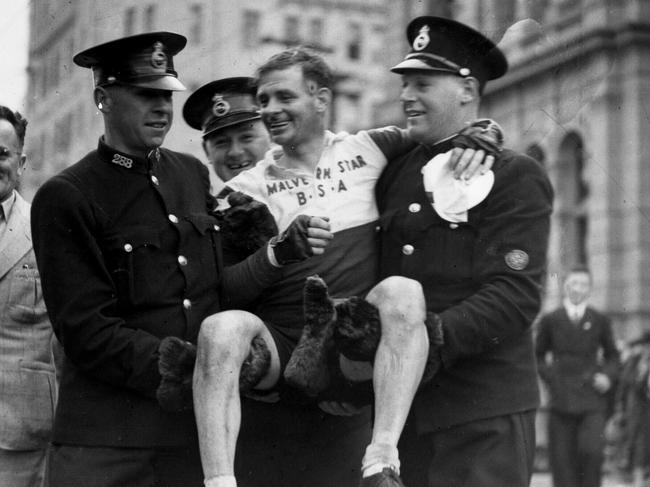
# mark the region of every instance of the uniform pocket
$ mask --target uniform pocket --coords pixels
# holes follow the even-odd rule
[[[150,297],[147,291],[149,276],[142,270],[151,269],[151,265],[156,265],[155,259],[161,246],[159,231],[148,227],[124,228],[120,233],[106,237],[103,241],[106,263],[116,289],[117,294],[118,306],[123,309],[143,303]]]
[[[220,229],[218,221],[215,217],[205,214],[190,214],[185,217],[191,224],[194,229],[201,237],[198,241],[198,248],[194,249],[193,253],[195,258],[199,258],[204,266],[208,269],[215,265],[219,274],[223,266],[223,260],[221,247],[222,243]],[[209,254],[208,258],[205,253],[206,249]],[[209,249],[204,248],[209,245]]]

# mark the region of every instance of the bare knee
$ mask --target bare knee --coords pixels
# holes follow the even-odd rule
[[[415,280],[399,276],[392,276],[383,280],[375,286],[367,296],[367,300],[376,306],[379,310],[383,320],[384,317],[409,321],[424,321],[425,307],[423,291],[421,284]]]
[[[383,280],[373,288],[367,297],[368,301],[378,307],[381,319],[382,336],[388,336],[396,332],[402,335],[411,333],[419,329],[424,329],[424,323],[426,311],[422,286],[418,281],[400,276],[392,276]]]
[[[197,341],[197,364],[205,364],[217,360],[226,360],[230,358],[242,360],[248,353],[251,342],[255,336],[259,334],[263,326],[262,322],[254,315],[241,311],[225,311],[209,316],[202,322]]]

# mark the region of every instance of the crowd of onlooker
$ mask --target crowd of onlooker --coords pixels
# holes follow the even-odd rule
[[[615,391],[612,397],[611,415],[606,426],[605,437],[607,442],[605,450],[606,467],[616,479],[625,484],[640,487],[648,485],[648,477],[650,470],[650,332],[645,332],[638,338],[622,345],[622,363]]]

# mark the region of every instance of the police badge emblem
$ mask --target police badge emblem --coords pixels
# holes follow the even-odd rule
[[[522,270],[526,268],[529,262],[529,256],[525,251],[517,249],[513,249],[505,255],[505,261],[508,267],[514,270]]]
[[[153,47],[153,51],[151,55],[151,64],[154,68],[162,70],[167,70],[167,57],[163,51],[163,43],[159,41],[154,43]]]
[[[429,33],[430,29],[428,25],[424,25],[419,31],[418,36],[414,39],[413,44],[413,50],[420,51],[424,49],[429,45],[430,41]]]
[[[212,110],[214,115],[218,117],[221,117],[227,114],[230,110],[230,104],[224,99],[222,95],[217,94],[213,96],[212,101],[214,102]]]

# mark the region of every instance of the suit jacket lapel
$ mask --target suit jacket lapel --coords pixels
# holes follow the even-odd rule
[[[32,246],[30,228],[29,212],[30,206],[19,194],[16,194],[16,199],[3,237],[0,241],[0,278],[3,278],[10,269],[26,254],[31,250]]]

